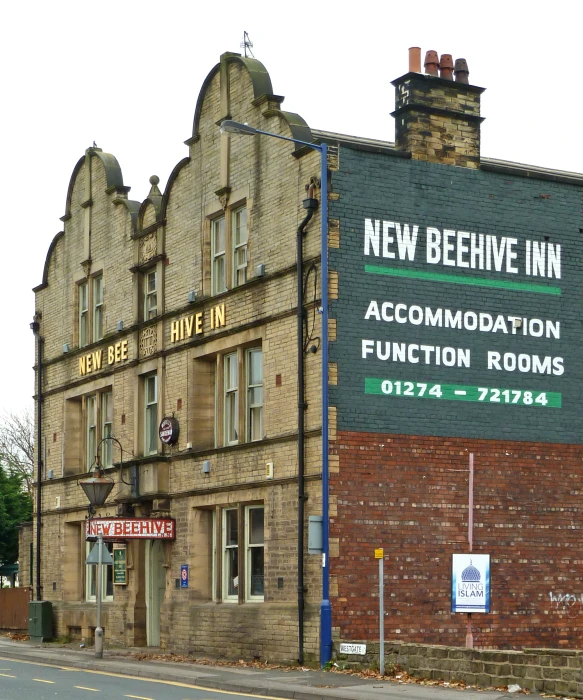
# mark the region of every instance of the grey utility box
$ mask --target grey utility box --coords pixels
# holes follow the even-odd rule
[[[28,610],[29,612],[29,627],[28,629],[30,638],[48,640],[52,639],[53,633],[53,624],[52,605],[51,601],[30,601]]]
[[[308,554],[319,554],[323,552],[323,516],[319,515],[310,515],[308,523]]]

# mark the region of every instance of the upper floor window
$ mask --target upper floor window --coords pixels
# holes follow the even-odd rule
[[[143,280],[143,295],[144,303],[143,318],[145,321],[157,316],[158,312],[158,277],[156,269],[152,269],[144,273]]]
[[[233,250],[233,287],[239,286],[247,281],[247,211],[246,207],[240,207],[232,212],[232,228]]]
[[[111,385],[94,390],[88,394],[71,397],[65,401],[64,412],[64,428],[67,438],[64,442],[62,458],[64,476],[86,472],[94,468],[98,458],[102,466],[107,467],[112,466],[112,441],[102,439],[113,435],[113,397]]]
[[[218,294],[227,290],[243,284],[247,281],[247,273],[248,257],[247,252],[248,242],[247,207],[243,205],[235,208],[228,208],[225,214],[211,220],[211,294]]]
[[[82,347],[89,343],[89,313],[88,290],[88,283],[85,281],[78,285],[78,324],[79,346]]]
[[[97,341],[103,339],[103,278],[101,274],[93,278],[93,324],[93,341]]]
[[[97,460],[98,455],[102,466],[107,467],[112,466],[112,440],[102,440],[109,437],[113,434],[112,428],[113,422],[113,403],[111,390],[105,390],[85,397],[85,412],[84,416],[85,428],[86,468],[89,471]]]
[[[216,439],[220,440],[220,427],[222,424],[223,445],[233,445],[243,441],[254,441],[263,439],[263,387],[262,350],[260,346],[246,349],[241,348],[218,357],[218,366],[222,368],[222,402],[217,404],[216,424],[219,429],[216,432]]]
[[[87,397],[86,398],[85,406],[86,408],[86,461],[87,469],[90,470],[96,460],[97,454],[97,395],[92,395]]]
[[[112,426],[113,424],[113,410],[112,391],[101,393],[101,440],[105,440],[101,444],[101,462],[104,467],[112,466],[113,462],[112,456],[113,452],[113,447],[112,440],[108,440],[113,434]]]
[[[158,380],[156,374],[146,375],[144,382],[144,455],[155,454],[158,450]]]
[[[232,353],[224,356],[224,378],[225,386],[224,409],[225,444],[237,444],[239,435],[239,416],[238,405],[239,401],[238,384],[238,357],[237,353]]]
[[[77,295],[78,293],[78,335],[79,347],[83,347],[93,342],[97,342],[103,338],[104,316],[104,297],[103,276],[99,274],[78,284]]]
[[[247,440],[250,441],[260,440],[263,436],[263,385],[262,362],[262,351],[260,347],[247,350],[246,364],[247,376],[246,424]]]
[[[212,293],[217,294],[226,290],[226,237],[225,216],[214,219],[211,223],[211,242],[212,268],[211,272],[212,288]]]

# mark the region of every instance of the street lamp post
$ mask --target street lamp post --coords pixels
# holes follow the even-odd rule
[[[82,480],[78,482],[83,489],[90,503],[90,512],[93,513],[95,506],[100,506],[104,504],[112,489],[114,484],[113,480],[105,478],[99,465],[97,464],[94,470],[93,477]],[[103,560],[103,533],[98,533],[98,553],[96,590],[97,608],[97,616],[95,634],[95,654],[97,658],[102,658],[103,654],[103,629],[101,625],[102,572]]]
[[[40,314],[35,314],[30,327],[36,337],[37,345],[37,392],[36,405],[37,413],[36,417],[37,427],[37,472],[36,495],[36,553],[35,557],[36,599],[38,601],[42,600],[41,589],[41,523],[42,511],[41,507],[42,501],[41,493],[42,485],[42,469],[43,465],[41,445],[42,443],[42,420],[43,398],[42,394],[43,360],[43,338],[40,334]]]
[[[222,132],[246,135],[259,135],[272,137],[306,146],[320,153],[321,165],[321,242],[322,318],[322,366],[321,370],[322,392],[322,519],[323,523],[322,534],[323,543],[322,560],[322,598],[320,606],[320,662],[322,667],[331,659],[332,645],[332,621],[329,594],[329,478],[328,451],[328,214],[327,171],[327,143],[316,144],[258,129],[248,125],[231,120],[224,120],[220,127]]]

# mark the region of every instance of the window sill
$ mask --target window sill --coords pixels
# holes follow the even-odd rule
[[[133,457],[123,462],[123,468],[135,465],[147,464],[163,462],[168,462],[170,457],[162,453],[155,453],[147,455]],[[118,467],[122,466],[119,462],[113,466]]]

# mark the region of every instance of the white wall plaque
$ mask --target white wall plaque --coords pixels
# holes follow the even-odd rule
[[[339,651],[342,654],[353,654],[366,655],[366,644],[359,644],[341,643]]]

